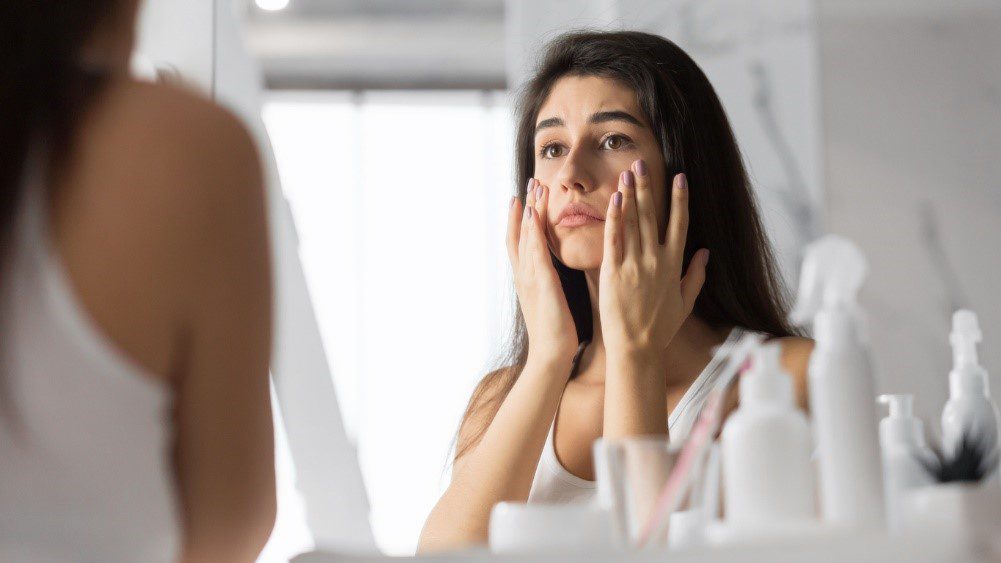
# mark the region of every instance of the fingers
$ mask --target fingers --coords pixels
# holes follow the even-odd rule
[[[637,159],[631,166],[635,183],[636,203],[636,210],[638,221],[638,228],[640,236],[640,243],[643,253],[650,257],[656,257],[659,252],[660,241],[658,224],[650,177],[645,161]]]
[[[546,213],[548,198],[548,191],[542,184],[537,181],[534,192],[535,202],[531,215],[531,223],[529,229],[529,244],[537,267],[546,265],[541,261],[549,262],[548,242],[546,238],[546,225],[547,217]]]
[[[518,262],[518,253],[522,222],[522,208],[520,200],[517,196],[512,196],[509,206],[508,224],[506,244],[510,262],[513,268]]]
[[[548,187],[537,181],[536,196],[536,204],[535,208],[538,213],[539,219],[539,224],[541,228],[540,232],[546,247],[546,253],[548,256],[548,207],[550,191]]]
[[[697,298],[704,284],[706,277],[706,269],[709,257],[709,249],[703,248],[698,251],[694,254],[687,271],[681,282],[680,286],[682,298],[687,313],[691,313],[694,307]]]
[[[606,213],[606,218],[604,234],[604,239],[603,264],[606,262],[616,266],[622,263],[623,256],[622,233],[622,212],[623,194],[619,191],[612,193]]]
[[[532,212],[535,204],[535,189],[537,182],[534,178],[530,178],[527,185],[525,203],[522,215],[520,221],[518,248],[518,259],[520,260],[525,254],[528,241],[528,230],[531,223],[527,220]]]
[[[665,245],[668,261],[674,271],[679,273],[682,271],[689,219],[688,203],[689,199],[689,192],[686,174],[680,173],[673,178],[670,212]]]
[[[635,176],[631,170],[627,170],[620,173],[619,184],[619,190],[622,194],[622,219],[623,259],[639,258],[641,254],[641,244],[639,226],[639,220],[636,199],[636,189]]]

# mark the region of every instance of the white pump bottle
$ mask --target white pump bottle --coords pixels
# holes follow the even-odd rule
[[[728,418],[721,435],[726,524],[743,531],[783,532],[816,521],[815,494],[810,458],[812,447],[809,424],[804,413],[796,407],[791,377],[781,367],[779,345],[770,343],[755,350],[750,370],[741,377],[739,385],[740,407]]]
[[[822,513],[826,524],[848,527],[882,527],[885,523],[885,506],[881,457],[877,435],[877,421],[874,374],[864,335],[864,327],[856,297],[868,268],[860,250],[849,240],[830,234],[807,247],[796,306],[791,316],[794,322],[802,325],[812,320],[816,344],[809,363],[809,393],[815,440],[819,454],[819,471]]]
[[[964,433],[983,449],[983,453],[997,462],[999,426],[1001,422],[998,407],[990,398],[988,372],[978,363],[977,344],[983,339],[976,314],[968,310],[959,310],[954,313],[950,340],[953,350],[954,365],[950,375],[950,398],[945,405],[942,415],[942,433],[944,454],[951,457],[958,449]],[[988,470],[988,478],[997,473],[999,467],[995,466],[992,470]]]
[[[933,484],[934,480],[926,468],[935,464],[936,458],[925,442],[922,421],[913,415],[913,395],[881,395],[878,402],[889,405],[889,415],[880,422],[879,429],[885,479],[887,514],[891,529],[900,528],[906,492],[917,487]]]

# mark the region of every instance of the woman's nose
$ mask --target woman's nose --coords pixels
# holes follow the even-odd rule
[[[565,161],[558,178],[560,186],[566,191],[575,191],[586,192],[591,190],[595,186],[592,180],[589,176],[586,169],[579,160],[580,157],[571,152]]]

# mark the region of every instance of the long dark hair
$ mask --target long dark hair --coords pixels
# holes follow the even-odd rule
[[[659,36],[637,32],[582,32],[566,33],[550,43],[533,78],[524,86],[517,109],[516,166],[516,192],[523,202],[528,179],[534,176],[534,130],[539,111],[557,80],[566,76],[594,76],[615,80],[634,91],[660,145],[666,169],[665,179],[685,171],[690,185],[690,221],[685,252],[685,268],[697,248],[709,248],[712,258],[708,265],[706,281],[692,313],[715,328],[737,326],[779,337],[797,334],[786,320],[787,297],[760,219],[752,188],[726,114],[709,80],[693,60],[675,44]],[[500,368],[487,375],[475,390],[465,412],[456,451],[456,460],[476,445],[526,363],[528,347],[526,326],[518,309],[506,354],[499,361]],[[584,273],[564,266],[553,256],[582,348],[590,340],[593,328],[592,307]],[[464,428],[472,420],[482,421],[476,428]]]
[[[0,4],[0,127],[0,251],[5,249],[14,211],[21,197],[21,181],[33,139],[44,139],[51,163],[65,156],[80,116],[102,82],[100,75],[87,71],[79,59],[82,47],[100,24],[115,13],[124,0],[3,0]]]

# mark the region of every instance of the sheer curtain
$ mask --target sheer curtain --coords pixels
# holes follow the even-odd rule
[[[425,517],[447,481],[447,465],[453,437],[470,392],[495,356],[511,306],[504,237],[507,202],[513,190],[512,126],[508,101],[504,92],[464,91],[273,93],[266,103],[263,116],[273,143],[282,182],[298,228],[301,256],[349,436],[355,442],[372,509],[371,522],[379,547],[390,555],[412,552]]]

